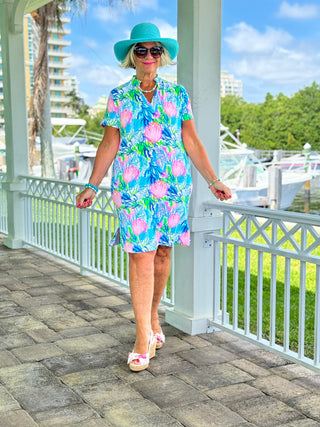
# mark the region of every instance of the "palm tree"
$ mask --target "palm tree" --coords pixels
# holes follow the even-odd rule
[[[82,111],[82,108],[84,104],[84,100],[80,97],[77,94],[75,89],[72,89],[68,94],[67,92],[67,96],[70,97],[70,100],[67,104],[66,102],[66,106],[69,106],[73,111],[75,113],[79,115]]]
[[[50,108],[49,74],[48,69],[48,41],[49,25],[55,23],[58,27],[61,26],[61,15],[68,5],[74,13],[80,13],[85,11],[87,6],[87,0],[53,0],[52,2],[45,5],[35,11],[31,14],[38,25],[40,34],[38,56],[34,66],[34,80],[33,93],[30,104],[29,115],[30,122],[29,133],[29,143],[30,167],[34,166],[35,150],[35,140],[37,135],[40,134],[41,148],[41,162],[42,176],[49,177],[55,177],[52,144],[51,115]],[[118,0],[123,4],[131,8],[134,0]],[[106,0],[110,6],[114,3],[114,0]]]

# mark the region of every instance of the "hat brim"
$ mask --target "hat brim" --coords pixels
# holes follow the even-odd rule
[[[168,52],[171,60],[172,60],[177,56],[179,48],[178,42],[174,39],[168,38],[151,38],[149,39],[145,37],[143,38],[125,40],[117,42],[114,46],[114,50],[116,58],[120,61],[124,60],[130,48],[133,44],[145,42],[160,42],[163,46]]]

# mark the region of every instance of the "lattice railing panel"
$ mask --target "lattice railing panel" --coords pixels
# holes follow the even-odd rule
[[[206,206],[204,215],[217,217],[219,211],[222,216],[222,234],[209,233],[205,237],[213,242],[215,267],[213,281],[215,299],[213,300],[214,314],[213,325],[229,331],[250,341],[320,372],[320,220],[319,216],[236,206],[212,203]]]

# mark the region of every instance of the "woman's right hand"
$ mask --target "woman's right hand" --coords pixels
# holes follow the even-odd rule
[[[76,206],[81,209],[86,208],[92,205],[92,202],[96,194],[94,190],[89,188],[87,188],[77,195],[76,200]]]

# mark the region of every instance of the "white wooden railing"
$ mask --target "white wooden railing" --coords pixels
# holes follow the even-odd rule
[[[221,212],[223,219],[223,228],[220,234],[209,233],[206,237],[214,246],[214,275],[213,279],[214,293],[214,316],[212,325],[228,331],[281,355],[319,371],[320,365],[320,220],[318,216],[258,208],[236,207],[230,204],[210,203],[205,208],[205,215],[214,215],[216,211]]]
[[[119,246],[109,246],[109,242],[118,226],[118,220],[114,208],[109,187],[102,187],[90,208],[80,210],[75,206],[76,194],[84,187],[77,183],[25,176],[20,179],[25,180],[26,188],[24,193],[26,218],[26,231],[25,244],[41,249],[80,267],[81,273],[91,272],[100,275],[118,283],[128,286],[128,255],[121,250]],[[162,301],[170,305],[174,304],[173,294],[173,273],[170,278],[170,282],[164,294]]]

